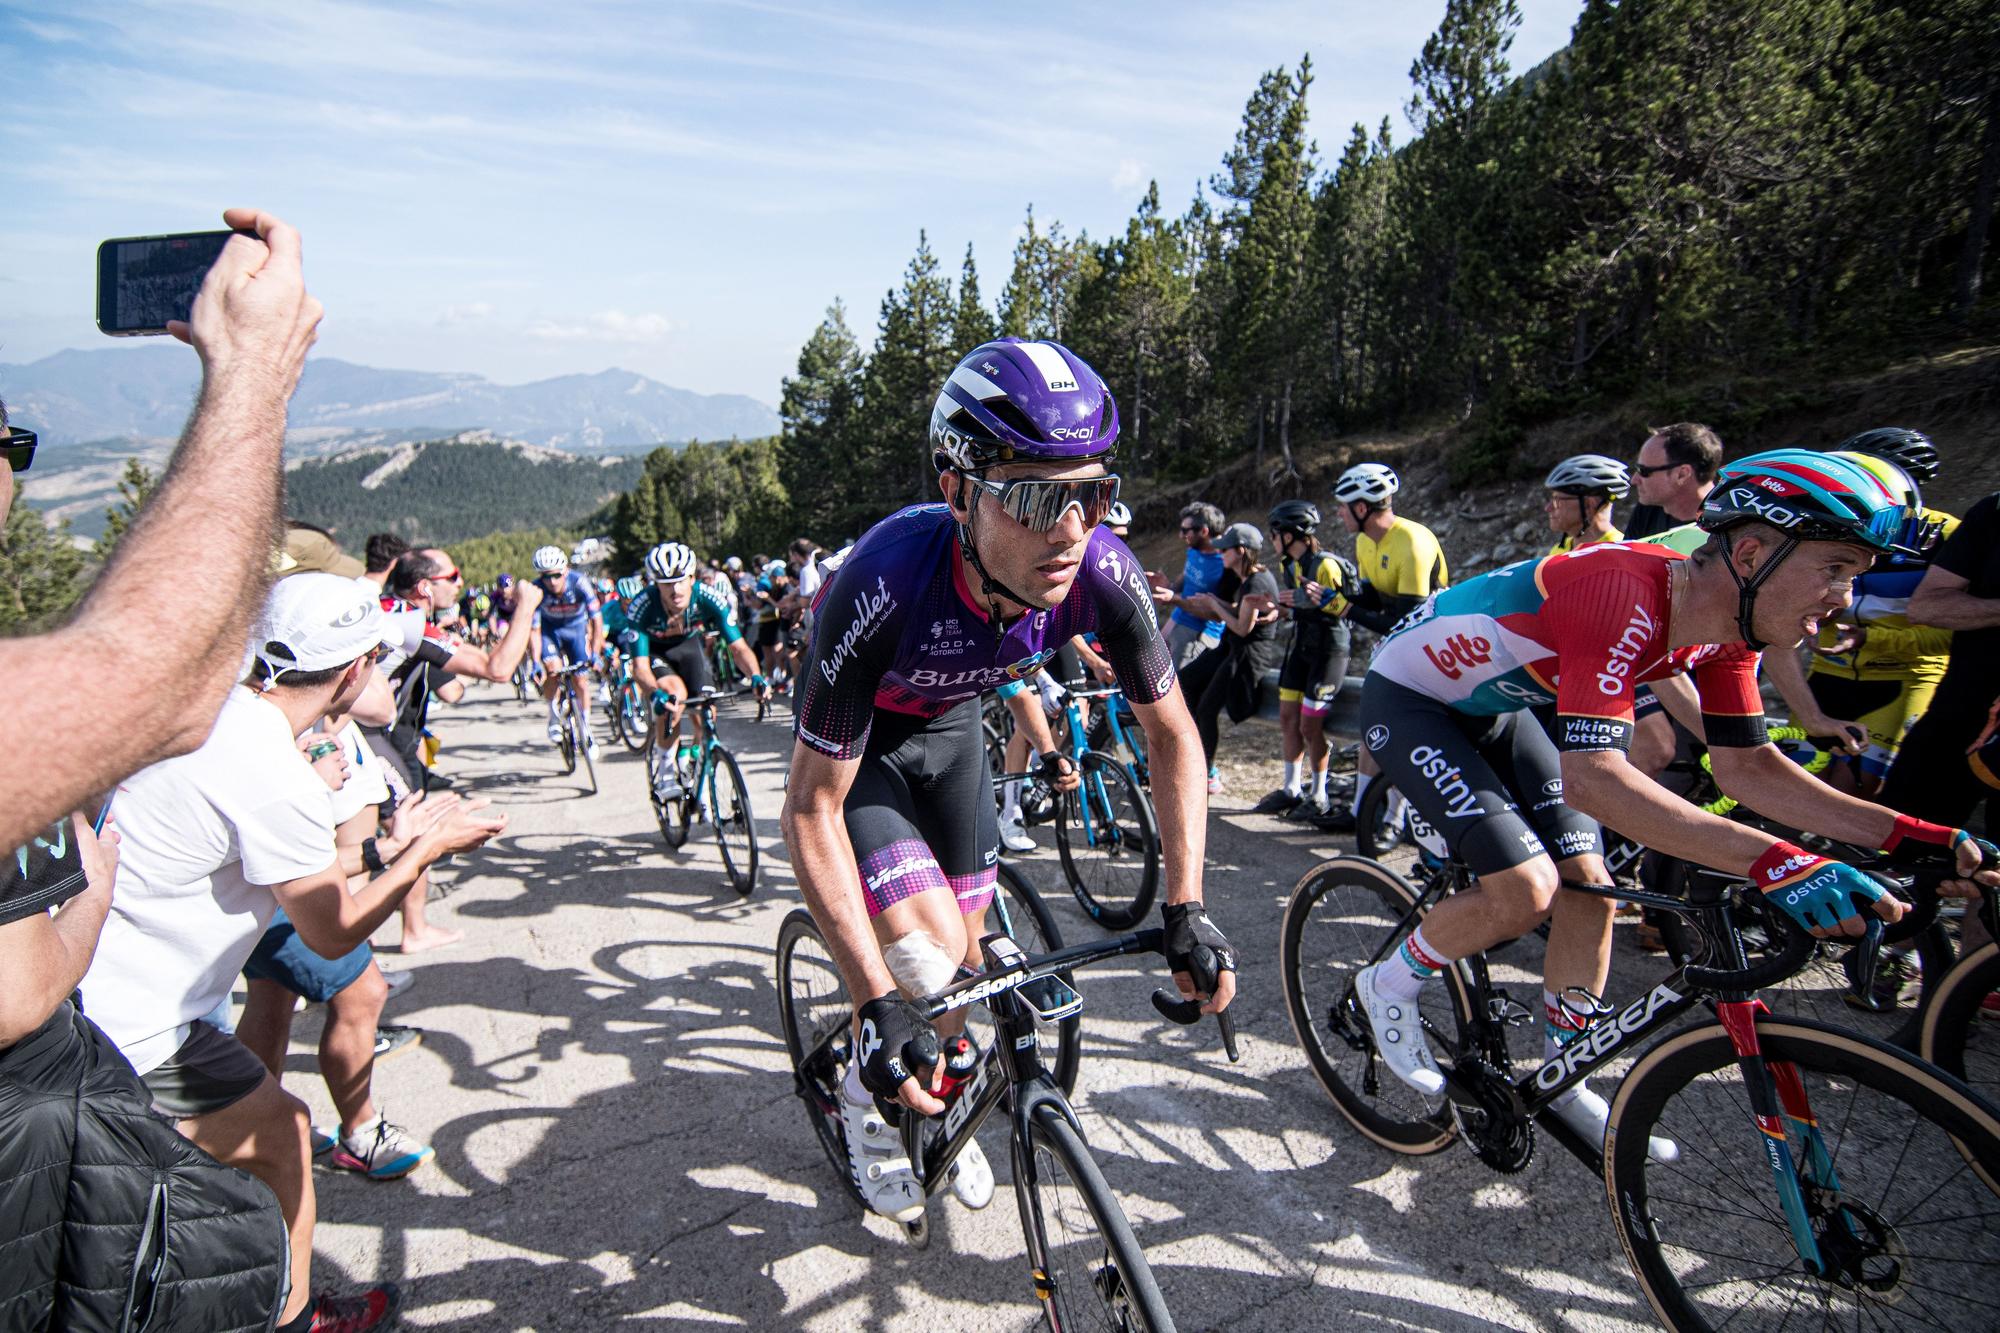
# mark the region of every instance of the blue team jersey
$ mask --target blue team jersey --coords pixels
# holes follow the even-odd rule
[[[600,601],[589,580],[573,571],[564,574],[560,587],[552,591],[544,580],[536,580],[545,595],[537,608],[538,622],[543,629],[565,627],[583,618],[600,614]]]

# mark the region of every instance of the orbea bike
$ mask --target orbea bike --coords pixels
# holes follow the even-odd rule
[[[1068,885],[1087,913],[1102,926],[1114,930],[1127,929],[1147,917],[1157,895],[1161,843],[1153,805],[1129,765],[1108,754],[1088,748],[1082,715],[1084,699],[1117,696],[1116,689],[1065,692],[1063,729],[1057,739],[1058,749],[1071,761],[1080,779],[1076,791],[1056,793],[1052,804],[1023,799],[1024,822],[1039,822],[1052,816],[1030,817],[1031,809],[1052,809],[1058,853]],[[1041,773],[1001,773],[996,781],[1044,782]]]
[[[1420,1017],[1447,1083],[1442,1098],[1426,1098],[1383,1068],[1354,990],[1354,973],[1386,957],[1434,903],[1472,883],[1464,864],[1446,860],[1415,883],[1375,861],[1345,856],[1315,867],[1292,890],[1281,938],[1284,993],[1294,1028],[1316,1076],[1344,1116],[1373,1141],[1406,1155],[1438,1152],[1459,1137],[1500,1172],[1520,1171],[1532,1157],[1538,1126],[1603,1176],[1614,1227],[1655,1314],[1672,1330],[1786,1327],[1795,1312],[1815,1325],[1923,1322],[1959,1330],[1992,1326],[1996,1305],[1981,1275],[2000,1271],[2000,1203],[1992,1173],[2000,1159],[2000,1113],[1938,1067],[1854,1032],[1767,1013],[1754,993],[1805,968],[1816,944],[1737,877],[1695,870],[1685,899],[1613,886],[1565,884],[1567,890],[1626,899],[1685,917],[1704,940],[1704,964],[1689,963],[1615,1013],[1578,991],[1564,1001],[1598,1020],[1556,1055],[1514,1076],[1507,1029],[1540,1030],[1540,1003],[1521,1003],[1493,982],[1483,953],[1455,962],[1419,1001]],[[1614,1093],[1604,1145],[1585,1141],[1546,1108],[1581,1079],[1633,1051],[1639,1052]],[[1763,913],[1775,952],[1752,965],[1736,920],[1743,909]],[[1649,1156],[1650,1135],[1676,1145],[1667,1162]],[[1676,1022],[1702,1004],[1712,1015],[1684,1026]]]
[[[707,690],[686,700],[686,708],[698,725],[699,738],[682,737],[670,752],[661,746],[650,716],[646,730],[646,770],[649,796],[660,830],[670,848],[683,846],[696,817],[708,822],[714,831],[730,886],[745,898],[755,890],[759,859],[756,827],[740,766],[733,754],[720,740],[714,723],[719,692]],[[660,795],[664,766],[670,765],[679,782],[680,794],[665,800]]]
[[[1004,928],[982,939],[983,970],[916,1004],[931,1020],[979,1004],[992,1016],[981,1065],[956,1091],[937,1121],[902,1112],[897,1118],[907,1154],[928,1196],[944,1188],[954,1162],[989,1116],[1004,1105],[1011,1134],[1012,1175],[1035,1292],[1054,1333],[1101,1328],[1162,1333],[1175,1325],[1133,1230],[1092,1156],[1059,1074],[1052,1074],[1040,1027],[1074,1022],[1083,1002],[1067,979],[1077,969],[1129,955],[1161,952],[1164,932],[1155,928],[1033,955]],[[838,1098],[852,1048],[852,1004],[811,914],[798,908],[782,923],[776,956],[781,1017],[800,1095],[825,1153],[845,1180],[848,1162]],[[1184,1025],[1199,1022],[1200,1005],[1161,989],[1152,999],[1160,1013]],[[1003,876],[1012,880],[997,902],[1034,903],[1033,890],[1004,866]],[[929,1240],[927,1219],[905,1225],[906,1235],[920,1247]],[[1197,977],[1214,963],[1196,954]],[[1073,1029],[1057,1039],[1064,1048],[1074,1042]],[[1030,914],[1047,920],[1037,902]]]
[[[565,775],[575,773],[580,756],[584,767],[589,794],[596,794],[598,786],[593,759],[589,745],[588,720],[576,708],[572,678],[591,670],[590,663],[575,663],[563,667],[553,674],[558,682],[556,698],[557,716],[560,729],[558,745]]]

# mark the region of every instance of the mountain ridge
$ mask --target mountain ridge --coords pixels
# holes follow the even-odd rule
[[[437,438],[485,428],[531,444],[585,452],[633,452],[694,439],[754,438],[776,433],[779,422],[773,408],[743,394],[700,395],[621,368],[557,376],[520,385],[503,385],[468,372],[427,372],[368,366],[332,357],[310,358],[289,409],[287,445],[304,454],[335,451],[352,442],[352,433],[419,438]],[[0,363],[0,391],[14,420],[37,430],[46,444],[58,446],[107,440],[162,441],[179,435],[199,381],[199,361],[186,347],[162,345],[128,349],[67,349],[28,363]]]

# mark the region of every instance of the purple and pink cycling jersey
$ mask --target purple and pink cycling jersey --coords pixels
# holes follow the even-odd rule
[[[957,525],[946,505],[938,504],[906,508],[872,528],[834,568],[815,603],[815,636],[798,703],[797,736],[812,749],[841,760],[862,754],[877,711],[934,718],[989,689],[1032,675],[1076,634],[1096,634],[1126,696],[1139,703],[1155,703],[1172,688],[1175,678],[1143,569],[1124,543],[1101,526],[1092,531],[1075,581],[1061,604],[1049,611],[1029,612],[1001,630],[989,620],[957,553]]]

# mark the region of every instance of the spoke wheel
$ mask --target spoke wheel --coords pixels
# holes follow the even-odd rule
[[[1085,752],[1079,765],[1080,787],[1059,797],[1056,831],[1059,856],[1071,889],[1084,909],[1101,925],[1110,930],[1124,930],[1143,920],[1155,899],[1159,869],[1159,840],[1153,807],[1123,764],[1099,751]]]
[[[1156,1332],[1173,1328],[1171,1316],[1129,1223],[1080,1136],[1052,1105],[1031,1121],[1027,1170],[1023,1172],[1028,1196],[1021,1211],[1030,1255],[1035,1261],[1037,1287],[1049,1327],[1057,1333],[1104,1330]]]
[[[559,733],[558,746],[564,775],[574,774],[577,763],[577,749],[572,704],[565,702],[559,704]]]
[[[1281,981],[1294,1032],[1319,1082],[1344,1116],[1368,1138],[1393,1151],[1409,1154],[1435,1153],[1450,1144],[1457,1133],[1450,1106],[1443,1098],[1427,1098],[1397,1078],[1376,1056],[1373,1036],[1353,990],[1355,974],[1392,953],[1405,932],[1401,924],[1420,896],[1416,887],[1390,869],[1365,858],[1341,857],[1313,868],[1293,887],[1281,924]],[[1465,1047],[1470,1008],[1460,967],[1447,970],[1447,985],[1427,986],[1418,1004],[1441,1065],[1450,1060],[1449,1044]]]
[[[647,749],[653,719],[645,693],[635,681],[627,679],[621,686],[618,701],[618,711],[624,719],[623,740],[628,749],[637,752]]]
[[[674,761],[662,755],[657,743],[650,740],[645,756],[648,796],[663,838],[669,848],[677,849],[685,844],[689,835],[692,812],[692,807],[685,795],[664,801],[658,795],[658,784],[654,779],[658,764]]]
[[[568,725],[572,735],[567,747],[580,758],[585,774],[588,792],[594,795],[599,791],[594,759],[589,744],[588,721],[584,714],[571,710]]]
[[[859,1207],[864,1203],[851,1180],[839,1103],[840,1087],[851,1052],[851,1006],[836,965],[808,911],[795,908],[781,924],[776,951],[776,976],[781,1025],[794,1072],[796,1093],[804,1103],[815,1134],[846,1194]]]
[[[1678,1032],[1645,1053],[1619,1087],[1611,1109],[1604,1178],[1615,1225],[1639,1281],[1663,1324],[1678,1331],[1720,1328],[1927,1327],[1959,1331],[1994,1327],[2000,1306],[1989,1278],[2000,1269],[2000,1199],[1968,1161],[2000,1162],[2000,1115],[1934,1066],[1856,1034],[1815,1024],[1759,1018],[1756,1037],[1766,1059],[1796,1068],[1831,1168],[1811,1166],[1805,1126],[1787,1116],[1781,1120],[1804,1197],[1807,1224],[1832,1272],[1822,1277],[1805,1270],[1774,1186],[1772,1142],[1755,1121],[1732,1043],[1718,1023]],[[1679,1161],[1661,1164],[1648,1159],[1648,1135],[1664,1136],[1679,1145]]]
[[[727,749],[718,748],[713,751],[710,773],[710,813],[730,886],[741,896],[748,897],[755,889],[759,858],[756,827],[744,781],[737,760]]]

